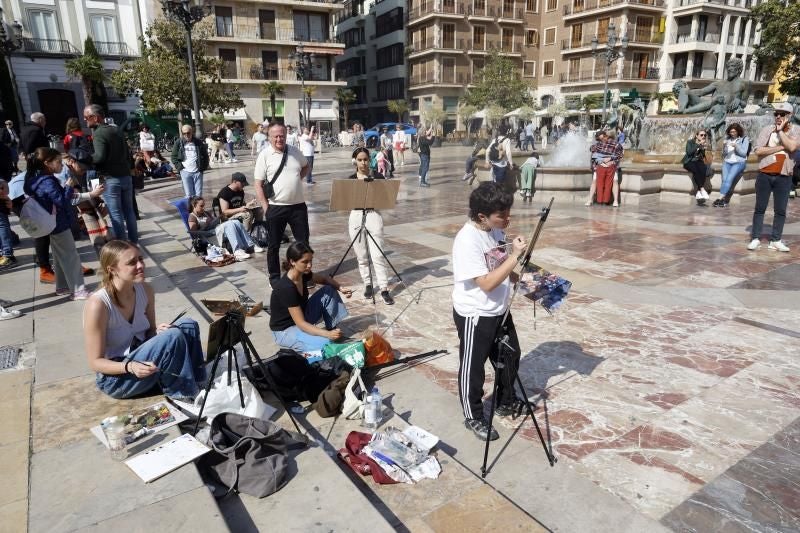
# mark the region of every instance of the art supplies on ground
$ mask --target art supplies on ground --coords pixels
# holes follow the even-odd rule
[[[161,401],[145,408],[128,414],[115,417],[110,417],[90,429],[93,435],[108,448],[108,442],[102,428],[102,424],[112,418],[121,420],[125,426],[125,438],[126,444],[130,444],[146,436],[178,424],[189,418],[179,410],[165,401]]]
[[[145,482],[148,483],[165,475],[209,452],[209,448],[201,443],[190,434],[184,434],[178,437],[135,456],[125,461],[125,464]]]

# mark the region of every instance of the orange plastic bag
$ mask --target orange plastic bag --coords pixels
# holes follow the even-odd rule
[[[364,341],[364,345],[367,353],[365,365],[366,367],[387,363],[394,360],[394,355],[390,344],[378,333],[370,330],[365,336]]]

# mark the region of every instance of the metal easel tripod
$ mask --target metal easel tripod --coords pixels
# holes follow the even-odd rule
[[[368,239],[372,242],[407,292],[409,289],[400,275],[374,237],[366,226],[368,213],[375,210],[367,205],[367,200],[370,196],[368,193],[364,195],[364,202],[363,206],[357,207],[362,213],[361,223],[354,237],[345,251],[336,267],[332,272],[331,277],[335,277],[347,256],[357,240],[364,239],[369,271],[369,282],[371,287],[375,288],[374,280],[373,276],[374,266],[371,250]],[[367,188],[374,183],[373,179],[365,180]],[[376,303],[375,292],[373,289],[372,298],[373,306]]]
[[[259,379],[263,378],[272,392],[277,397],[285,411],[289,416],[298,434],[303,435],[295,418],[285,401],[277,390],[270,374],[267,370],[264,360],[260,357],[244,329],[244,316],[241,311],[233,310],[225,313],[222,319],[222,331],[217,335],[221,340],[218,346],[209,376],[204,395],[193,431],[193,435],[197,434],[198,430],[209,392],[212,388],[219,362],[227,351],[228,385],[231,385],[232,371],[235,367],[241,407],[246,407],[241,382],[241,372],[234,348],[236,344],[241,344],[247,363],[252,368],[256,368],[256,363],[261,371]]]
[[[493,427],[492,425],[500,380],[504,370],[514,356],[514,351],[509,343],[510,337],[504,329],[510,313],[510,309],[519,288],[519,281],[516,281],[509,304],[495,333],[495,341],[497,352],[497,361],[493,363],[495,374],[488,424],[489,428],[485,442],[483,461],[481,468],[481,477],[486,478],[490,438]],[[517,399],[518,408],[515,417],[521,414],[523,406],[527,408],[527,414],[531,417],[550,466],[554,466],[557,459],[547,445],[537,421],[534,415],[534,411],[524,387],[517,368],[513,379],[506,379],[504,385],[513,387],[515,380],[523,397]],[[543,208],[537,226],[525,252],[519,259],[522,273],[529,264],[535,244],[548,217],[553,203],[554,198],[551,198],[549,204]]]

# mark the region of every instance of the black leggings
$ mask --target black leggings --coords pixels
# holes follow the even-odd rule
[[[699,190],[704,187],[706,179],[707,165],[703,160],[696,160],[694,161],[689,161],[683,165],[684,169],[688,171],[691,175],[692,180],[697,190]]]

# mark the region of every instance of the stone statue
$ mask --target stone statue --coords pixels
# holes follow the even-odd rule
[[[610,107],[609,114],[606,121],[605,126],[607,130],[615,129],[619,129],[619,100],[615,100],[610,103]]]
[[[726,80],[717,80],[700,89],[689,89],[685,81],[679,79],[673,86],[673,91],[678,101],[678,113],[692,114],[710,111],[717,103],[717,97],[723,97],[727,113],[743,112],[749,93],[749,82],[740,78],[743,68],[743,60],[733,57],[726,62]],[[712,98],[702,98],[707,95],[712,95]]]
[[[800,125],[800,97],[794,96],[789,96],[786,101],[793,106],[792,122],[796,124]]]
[[[645,112],[645,107],[641,99],[636,99],[629,107],[631,111],[630,115],[624,125],[624,130],[625,136],[630,143],[630,147],[637,150],[639,147],[640,136],[643,124]]]
[[[724,136],[726,125],[727,108],[724,96],[718,95],[712,99],[713,104],[707,113],[703,121],[703,127],[707,129],[711,134],[711,140],[712,145]]]

